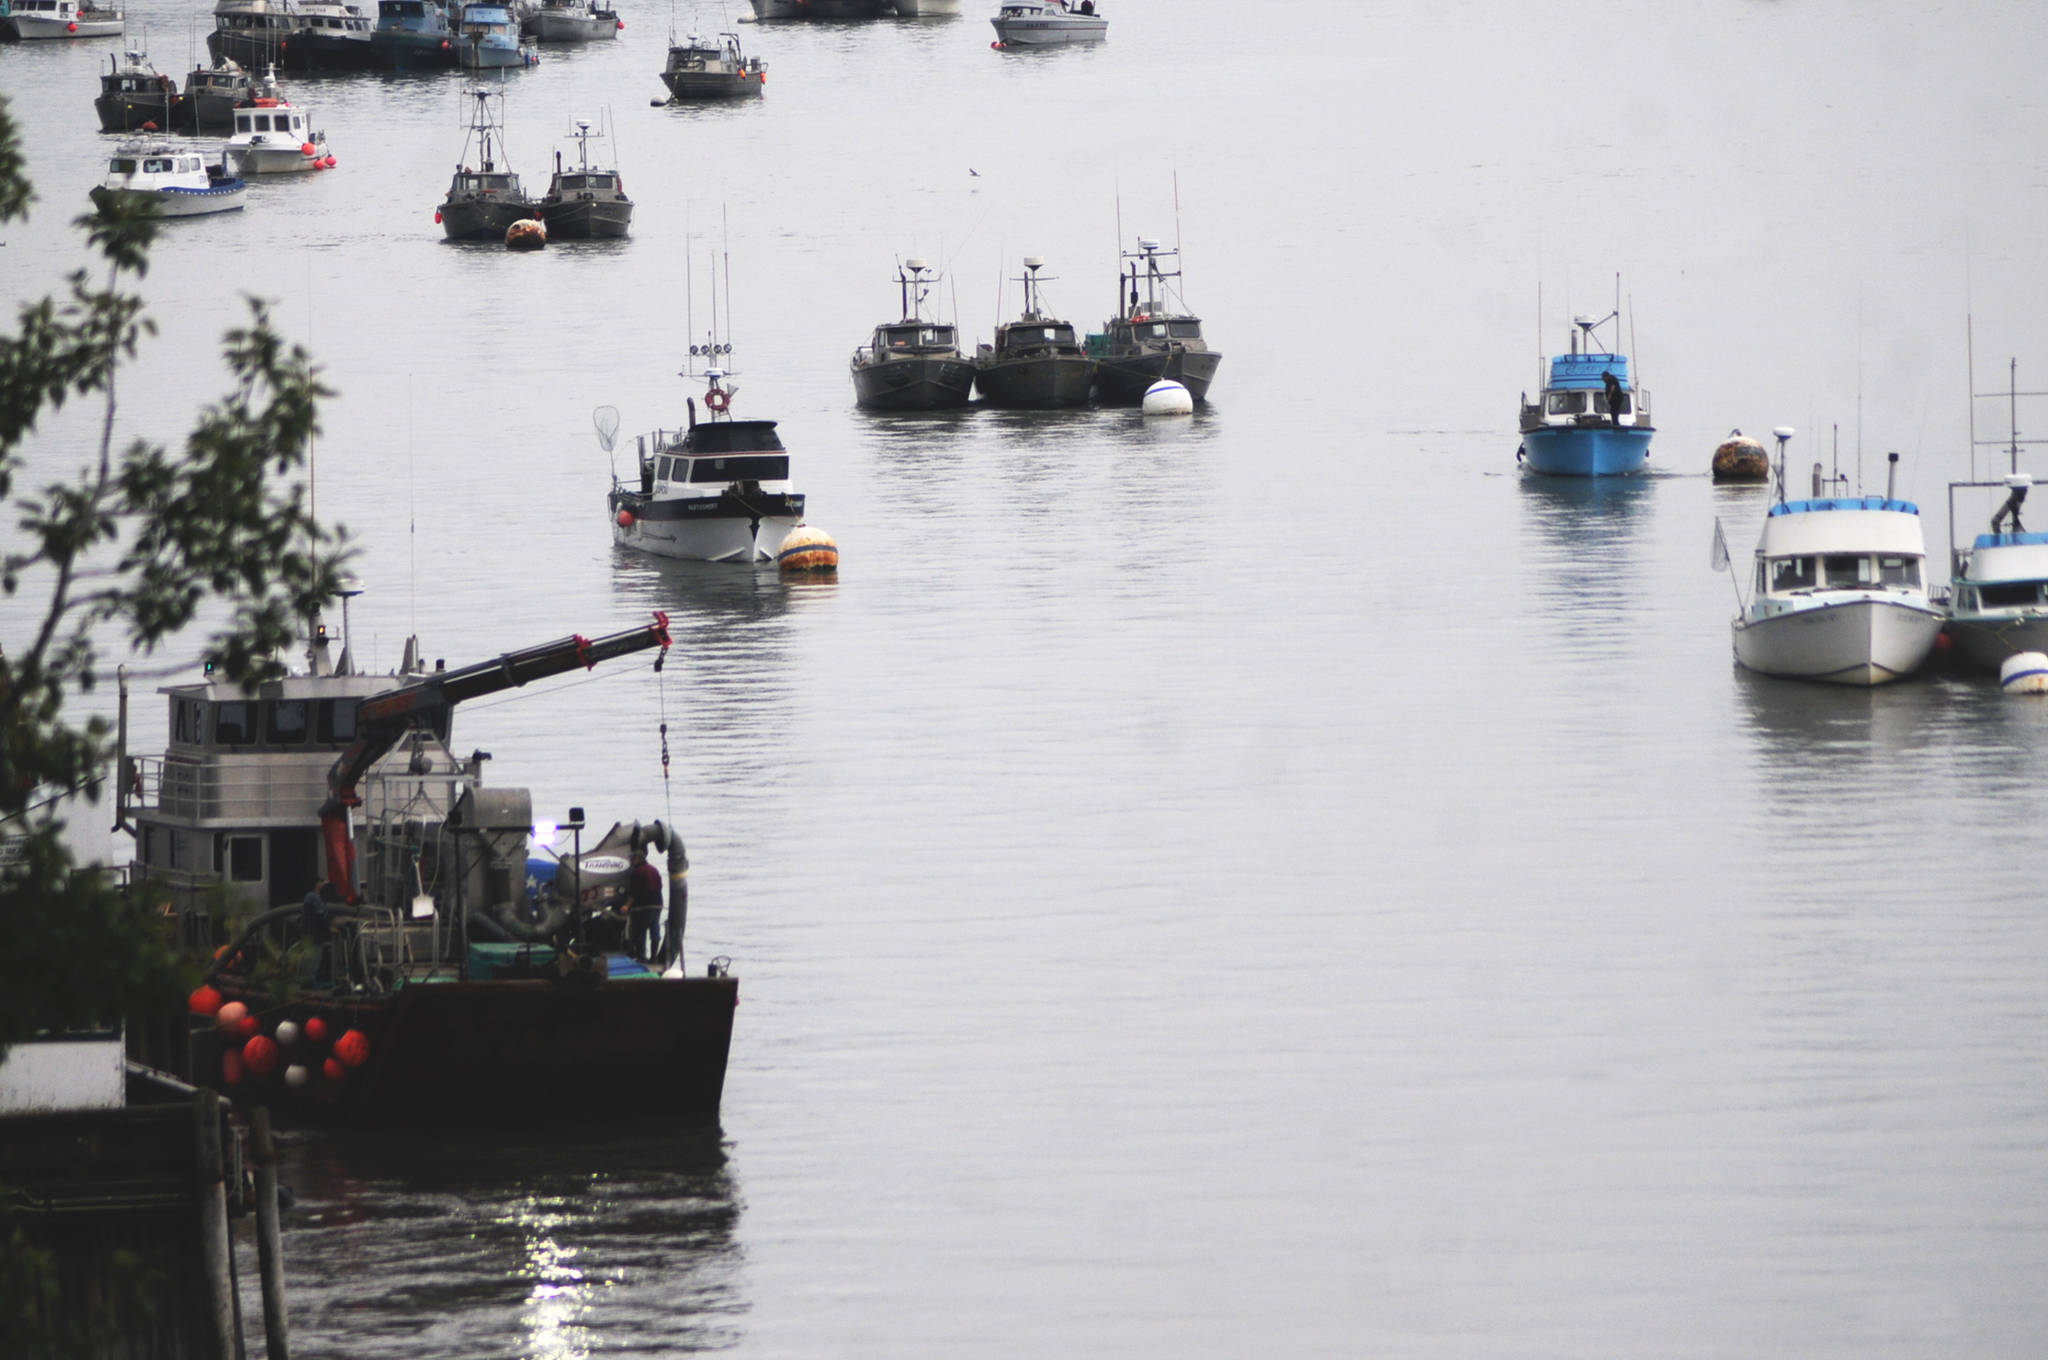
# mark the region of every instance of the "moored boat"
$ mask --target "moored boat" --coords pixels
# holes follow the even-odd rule
[[[1998,482],[1962,482],[1950,486],[1950,524],[1956,524],[1955,493],[1960,489],[1998,487],[2008,494],[1991,519],[1988,531],[1975,535],[1968,550],[1951,547],[1951,584],[1946,632],[1957,655],[1983,669],[1997,670],[2015,654],[2048,651],[2048,533],[2025,530],[2021,509],[2033,482],[2029,475],[2015,472]]]
[[[469,3],[462,6],[454,44],[458,63],[463,69],[500,69],[522,67],[537,63],[537,54],[521,43],[520,24],[508,7],[495,3]]]
[[[322,168],[330,162],[324,133],[310,128],[308,110],[293,105],[284,95],[273,72],[268,73],[250,101],[233,113],[233,131],[226,146],[226,162],[242,175],[304,173]]]
[[[996,326],[994,342],[978,345],[975,360],[975,386],[982,398],[992,406],[1029,409],[1050,409],[1083,405],[1089,400],[1097,364],[1083,352],[1071,324],[1041,312],[1039,271],[1045,263],[1041,257],[1028,256],[1023,259],[1024,310],[1016,321]]]
[[[588,144],[595,136],[587,121],[578,121],[575,137],[579,159],[575,168],[565,167],[560,151],[556,153],[554,174],[540,204],[539,215],[551,237],[564,240],[617,239],[628,235],[634,203],[626,196],[620,172],[591,164]]]
[[[1107,19],[1098,13],[1095,0],[1032,0],[1004,0],[992,21],[999,47],[1049,46],[1102,41],[1106,39]]]
[[[101,91],[93,103],[103,132],[157,131],[169,132],[188,122],[187,98],[178,92],[174,79],[157,71],[140,49],[130,48],[119,59],[109,56],[110,70],[100,76]]]
[[[586,42],[616,39],[624,24],[607,0],[544,0],[527,23],[527,28],[539,42]]]
[[[967,404],[975,378],[975,366],[959,349],[956,327],[930,319],[924,311],[930,288],[938,278],[923,259],[910,258],[903,261],[897,271],[902,307],[900,319],[876,326],[869,344],[854,351],[850,368],[858,405],[864,409],[894,411],[948,409]]]
[[[108,172],[101,184],[89,192],[95,206],[104,212],[116,204],[152,203],[161,216],[174,218],[207,215],[244,208],[247,184],[224,168],[208,165],[198,152],[164,143],[132,143],[122,145],[110,159]]]
[[[512,223],[533,218],[539,205],[523,193],[518,176],[498,161],[502,155],[502,128],[492,120],[489,101],[498,95],[479,87],[469,92],[477,102],[459,164],[436,216],[448,240],[486,240],[501,243]]]
[[[300,22],[299,30],[285,46],[297,69],[315,71],[354,71],[377,69],[382,63],[372,39],[376,21],[357,6],[336,0],[295,0]]]
[[[15,41],[76,39],[118,36],[123,32],[124,18],[122,10],[96,7],[85,0],[7,0],[0,7],[0,39]]]
[[[136,835],[138,877],[164,896],[185,943],[214,954],[204,986],[194,994],[193,1075],[236,1096],[311,1114],[410,1123],[513,1113],[711,1112],[719,1105],[738,989],[719,960],[697,978],[683,975],[688,863],[680,837],[660,822],[623,822],[586,838],[581,808],[562,826],[537,822],[528,790],[485,785],[481,760],[453,754],[451,712],[458,703],[670,643],[665,615],[648,626],[599,638],[569,637],[462,668],[426,670],[413,640],[398,674],[381,678],[326,664],[322,642],[308,671],[267,682],[254,693],[211,682],[168,687],[171,740],[160,759],[122,755],[118,819]],[[221,938],[208,907],[224,906],[242,925]],[[573,1092],[573,1097],[536,1106],[536,1092]],[[630,939],[624,904],[638,909]]]
[[[699,419],[694,399],[688,403],[688,425],[679,431],[657,430],[638,439],[636,480],[630,484],[615,478],[607,501],[616,545],[668,558],[752,564],[775,561],[783,541],[802,521],[806,498],[791,488],[789,455],[772,420],[735,419],[730,410],[735,388],[725,380],[731,375],[720,366],[731,345],[711,342],[691,348],[692,360],[705,359],[704,419]]]
[[[1598,347],[1597,327],[1619,321],[1619,308],[1605,317],[1578,316],[1574,321],[1570,353],[1552,357],[1538,399],[1531,403],[1524,394],[1520,409],[1521,458],[1532,471],[1556,475],[1583,476],[1623,475],[1639,471],[1646,465],[1653,433],[1649,393],[1631,384],[1628,357]]]
[[[1887,490],[1884,496],[1826,496],[1817,464],[1812,498],[1789,502],[1784,495],[1784,449],[1793,432],[1779,428],[1778,499],[1766,515],[1755,553],[1752,593],[1731,625],[1734,658],[1746,668],[1767,674],[1867,687],[1894,681],[1919,669],[1931,654],[1943,622],[1943,612],[1929,601],[1924,576],[1925,547],[1917,505],[1893,495],[1898,454],[1891,454]],[[1726,564],[1717,538],[1717,564]]]
[[[1158,240],[1140,237],[1137,251],[1124,254],[1125,267],[1119,277],[1119,313],[1105,324],[1104,332],[1087,336],[1086,351],[1096,362],[1096,394],[1105,404],[1139,404],[1148,390],[1162,380],[1180,383],[1194,401],[1203,402],[1223,356],[1207,347],[1200,318],[1188,311],[1178,292],[1178,251],[1163,251]],[[1141,298],[1139,284],[1141,276],[1145,285]],[[1162,268],[1168,260],[1176,267]]]
[[[379,0],[379,15],[370,40],[382,68],[398,71],[450,69],[458,65],[454,42],[455,35],[446,8],[437,0]]]
[[[256,97],[254,82],[246,70],[232,60],[216,59],[211,66],[195,67],[188,77],[184,93],[185,110],[184,129],[200,134],[232,133],[234,127],[233,109]]]
[[[679,44],[672,37],[661,79],[670,92],[671,101],[757,97],[764,92],[766,63],[759,58],[744,56],[737,33],[721,33],[716,40],[702,39],[692,32]]]

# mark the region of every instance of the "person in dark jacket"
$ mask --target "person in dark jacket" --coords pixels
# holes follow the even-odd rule
[[[627,881],[628,934],[629,950],[635,958],[647,963],[656,957],[656,942],[663,903],[663,890],[660,872],[649,862],[644,848],[635,847],[631,853],[631,866]]]

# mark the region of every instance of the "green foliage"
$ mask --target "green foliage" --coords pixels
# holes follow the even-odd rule
[[[186,983],[160,913],[101,869],[72,865],[52,813],[57,796],[76,793],[95,801],[113,754],[105,720],[67,717],[66,699],[100,683],[100,646],[112,635],[130,652],[148,654],[208,613],[224,608],[228,617],[204,645],[217,674],[248,689],[275,672],[300,623],[335,595],[345,549],[341,535],[314,522],[298,477],[327,391],[304,349],[285,344],[259,301],[224,341],[230,390],[202,413],[178,450],[142,438],[115,448],[119,372],[154,331],[131,284],[143,277],[159,222],[151,211],[116,211],[78,220],[98,269],[73,272],[63,301],[47,297],[21,306],[13,334],[0,334],[0,513],[13,521],[0,537],[0,591],[22,601],[23,635],[0,637],[0,845],[13,863],[0,869],[0,1050],[38,1029],[118,1014],[129,1004],[174,1002]],[[99,403],[98,440],[84,467],[35,488],[17,487],[39,417],[75,399]],[[9,106],[0,97],[0,223],[21,217],[32,197]]]

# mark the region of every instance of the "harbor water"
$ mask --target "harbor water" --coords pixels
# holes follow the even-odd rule
[[[1718,442],[1791,424],[1794,470],[1820,460],[1881,493],[1887,451],[1926,522],[1931,576],[1947,578],[1947,484],[1973,474],[1971,388],[2048,388],[2046,9],[1985,3],[1390,5],[1338,0],[1111,0],[1109,41],[1087,50],[992,52],[984,3],[953,19],[740,27],[769,76],[759,101],[656,109],[667,30],[712,32],[744,7],[622,5],[617,42],[563,49],[505,80],[509,159],[536,194],[579,117],[601,122],[636,209],[631,239],[525,253],[445,244],[432,218],[464,141],[459,75],[294,78],[339,167],[252,187],[246,212],[170,225],[142,285],[159,330],[121,380],[118,436],[171,439],[227,387],[218,341],[257,295],[335,388],[316,453],[318,510],[358,543],[353,654],[388,671],[411,633],[451,665],[669,613],[677,646],[660,674],[641,657],[458,710],[454,743],[553,817],[672,819],[691,850],[690,968],[729,955],[742,992],[722,1113],[710,1126],[567,1125],[578,1090],[534,1090],[532,1123],[462,1130],[297,1131],[286,1147],[294,1354],[304,1357],[818,1356],[2028,1357],[2048,1347],[2048,854],[2041,807],[2048,703],[2001,696],[1991,675],[1937,674],[1867,692],[1761,679],[1730,661],[1731,580],[1708,567],[1717,517],[1743,574],[1767,498],[1705,475]],[[1018,309],[1020,258],[1044,256],[1048,307],[1091,329],[1115,306],[1117,249],[1144,234],[1182,247],[1187,301],[1225,357],[1208,405],[1177,421],[1120,410],[873,416],[855,410],[847,358],[896,307],[898,256],[943,264],[939,312],[979,338]],[[637,557],[612,547],[604,496],[637,431],[684,423],[686,348],[715,322],[747,416],[779,419],[797,486],[843,553],[837,583]],[[0,303],[44,296],[85,259],[71,226],[116,139],[94,131],[106,42],[0,48],[0,75],[41,198],[0,247]],[[1616,310],[1657,420],[1649,474],[1596,484],[1521,476],[1514,417],[1576,314]],[[131,34],[181,80],[211,21],[202,5],[130,4]],[[18,489],[88,462],[100,413],[82,401],[44,419]],[[151,660],[140,689],[192,676],[197,637]],[[165,739],[154,696],[134,713],[144,751]],[[0,601],[7,645],[27,627],[28,595]],[[591,422],[616,405],[625,433],[608,458]],[[2006,403],[1983,401],[1977,437],[2007,434]]]

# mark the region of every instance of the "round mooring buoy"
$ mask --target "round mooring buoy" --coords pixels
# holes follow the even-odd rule
[[[542,222],[535,219],[525,219],[512,223],[505,233],[505,244],[508,249],[526,251],[542,249],[546,244],[546,231]]]
[[[2035,651],[2016,653],[2005,660],[2000,669],[2000,684],[2003,692],[2009,694],[2048,694],[2048,654]]]
[[[1764,446],[1758,441],[1743,435],[1737,430],[1715,450],[1711,464],[1712,476],[1715,481],[1762,482],[1769,479],[1769,458]]]
[[[783,539],[777,557],[778,566],[785,572],[834,573],[837,569],[839,557],[836,544],[829,534],[814,526],[800,524]]]
[[[1140,410],[1147,416],[1168,416],[1191,415],[1194,408],[1193,398],[1185,386],[1175,380],[1163,379],[1149,386],[1143,396]]]

